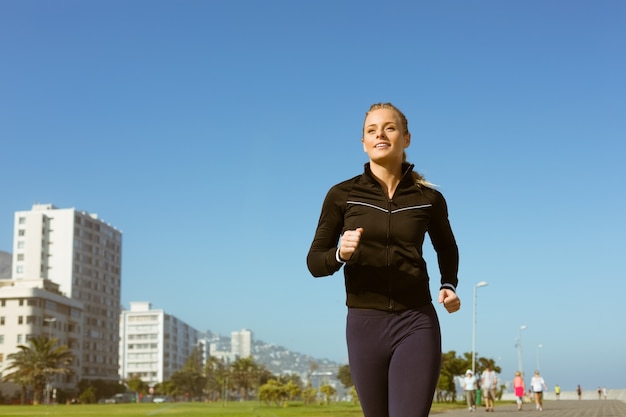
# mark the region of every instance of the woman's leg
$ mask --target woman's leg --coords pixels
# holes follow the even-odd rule
[[[346,335],[348,349],[349,363],[351,373],[363,412],[365,417],[389,417],[388,404],[388,370],[391,348],[390,343],[386,338],[386,331],[389,313],[375,310],[357,309],[349,309],[347,318]]]
[[[361,309],[349,309],[346,332],[351,373],[365,417],[427,417],[429,412],[440,373],[441,357],[441,339],[438,319],[432,303],[418,310],[409,310],[398,313]]]
[[[395,344],[389,368],[389,417],[428,417],[439,377],[441,364],[441,337],[438,319],[433,306],[430,304],[420,309],[403,312],[397,321],[393,332]]]

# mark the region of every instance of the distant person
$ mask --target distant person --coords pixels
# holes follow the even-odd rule
[[[537,370],[531,380],[530,384],[534,395],[536,410],[543,411],[543,391],[548,389],[543,378],[540,376],[540,372]]]
[[[603,387],[603,395],[605,400],[607,399],[608,393],[606,387]]]
[[[467,370],[465,376],[463,380],[463,387],[469,411],[476,411],[476,392],[477,384],[476,379],[473,374],[471,370]]]
[[[485,400],[486,411],[489,412],[489,411],[493,412],[494,408],[495,398],[497,386],[497,379],[496,372],[492,370],[490,365],[487,365],[486,369],[483,372],[481,377],[483,390],[483,393]]]
[[[555,396],[558,401],[560,398],[560,394],[561,390],[559,385],[557,384],[554,389],[555,393]]]
[[[602,397],[602,391],[601,387],[598,387],[597,391],[598,395],[598,396],[599,401]]]
[[[476,383],[477,387],[476,392],[476,398],[475,405],[479,407],[482,406],[482,399],[483,401],[482,393],[481,382],[480,378],[476,377]]]
[[[325,197],[314,238],[307,256],[307,265],[312,275],[318,277],[332,275],[343,266],[347,311],[346,337],[351,374],[365,417],[428,417],[439,378],[441,362],[441,333],[437,313],[433,305],[422,245],[428,233],[436,253],[441,277],[438,301],[450,313],[459,311],[461,303],[456,293],[458,266],[458,248],[449,222],[446,202],[442,194],[413,169],[413,165],[406,162],[405,150],[412,143],[406,116],[391,103],[377,103],[366,112],[362,133],[361,144],[369,159],[361,174],[332,186]]]
[[[579,400],[581,400],[582,394],[582,389],[580,385],[578,385],[576,390],[577,394]]]
[[[517,399],[517,406],[518,410],[522,410],[523,400],[526,390],[525,384],[524,380],[519,371],[517,371],[514,378],[513,383],[514,389],[514,393]]]

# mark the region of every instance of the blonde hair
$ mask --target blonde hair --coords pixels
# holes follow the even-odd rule
[[[382,109],[389,109],[395,111],[399,118],[400,118],[401,126],[405,135],[410,134],[408,126],[408,120],[402,111],[400,110],[391,103],[380,103],[376,103],[371,105],[368,111],[365,113],[365,119],[372,111]],[[413,181],[418,188],[422,187],[426,187],[433,188],[434,184],[431,183],[424,178],[422,174],[414,170],[411,173]],[[403,162],[407,162],[407,157],[406,152],[403,152]]]

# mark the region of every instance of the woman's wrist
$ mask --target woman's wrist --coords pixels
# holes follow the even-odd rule
[[[335,258],[337,262],[341,263],[345,263],[348,261],[343,259],[342,260],[340,253],[340,248],[337,248],[335,255]]]

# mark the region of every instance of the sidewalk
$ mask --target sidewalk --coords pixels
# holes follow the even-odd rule
[[[484,407],[474,412],[470,412],[466,409],[454,410],[446,411],[441,413],[431,414],[432,416],[443,417],[489,417],[493,416],[500,417],[522,417],[526,416],[547,417],[626,417],[626,403],[618,400],[544,400],[543,411],[535,411],[535,403],[524,403],[523,410],[519,412],[515,403],[496,404],[493,413],[485,411]]]

